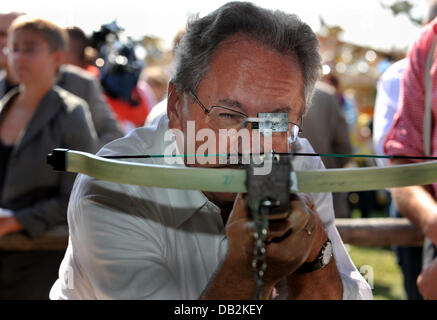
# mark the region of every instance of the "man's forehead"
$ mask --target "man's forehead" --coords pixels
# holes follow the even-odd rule
[[[286,54],[281,53],[265,44],[253,39],[252,37],[238,34],[230,37],[223,41],[218,47],[212,57],[210,62],[209,70],[215,70],[214,77],[227,77],[222,70],[226,70],[228,74],[232,74],[235,76],[238,72],[240,77],[246,77],[254,76],[256,80],[264,80],[268,79],[281,81],[281,79],[292,77],[303,81],[301,69],[299,62],[295,54],[291,52]]]
[[[254,36],[241,33],[236,34],[228,37],[221,42],[215,52],[215,55],[225,52],[227,53],[232,52],[238,54],[241,50],[241,48],[250,48],[251,52],[255,54],[255,51],[262,51],[265,53],[275,57],[284,57],[288,60],[295,62],[298,62],[297,56],[295,55],[293,51],[285,52],[281,52],[275,48],[271,45],[263,41],[258,39]]]
[[[297,59],[293,54],[285,55],[249,37],[242,35],[236,35],[230,37],[222,42],[211,60],[209,70],[204,80],[210,94],[216,93],[214,103],[225,102],[226,106],[239,108],[247,114],[249,110],[253,111],[266,112],[263,107],[269,107],[271,112],[277,112],[300,113],[303,105],[303,79],[300,66]]]

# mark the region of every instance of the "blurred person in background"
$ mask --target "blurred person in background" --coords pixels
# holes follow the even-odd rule
[[[322,76],[321,81],[322,81],[332,86],[335,90],[335,94],[340,104],[341,108],[346,120],[349,127],[349,131],[352,132],[354,131],[358,120],[358,115],[359,113],[354,99],[345,94],[342,90],[340,82],[338,78],[334,73],[331,72]]]
[[[8,70],[18,85],[7,93],[0,102],[0,206],[2,214],[0,221],[0,237],[10,233],[20,232],[31,237],[35,237],[57,225],[66,224],[66,214],[69,197],[76,174],[53,171],[46,163],[47,154],[53,149],[59,147],[95,153],[97,138],[86,102],[54,84],[62,62],[63,52],[66,47],[66,36],[63,30],[49,21],[22,16],[12,22],[8,32]],[[57,270],[65,251],[0,251],[0,299],[47,299],[51,284],[57,276]]]
[[[388,155],[415,156],[437,156],[436,144],[437,138],[436,122],[433,118],[437,107],[435,96],[435,84],[437,80],[436,55],[435,49],[437,25],[437,17],[423,28],[419,38],[414,42],[407,55],[407,62],[401,78],[398,105],[398,109],[394,117],[393,124],[387,135],[384,146],[384,152]],[[437,262],[436,258],[437,254],[436,246],[437,242],[437,184],[427,186],[414,186],[391,189],[393,200],[398,210],[423,232],[426,238],[423,248],[422,273],[418,278],[418,288],[423,297],[429,299],[437,299]],[[400,164],[418,162],[418,160],[396,159],[391,163]],[[431,112],[429,118],[425,116],[425,104],[428,100]],[[429,123],[431,128],[429,133],[424,129]]]
[[[145,70],[144,80],[148,85],[149,88],[151,88],[153,96],[153,102],[151,102],[152,107],[161,101],[166,98],[167,89],[168,85],[169,77],[165,73],[162,67],[158,66],[148,67]]]
[[[360,115],[353,95],[345,93],[349,90],[343,90],[340,80],[334,72],[330,72],[323,75],[320,81],[332,87],[339,104],[340,104],[340,108],[348,126],[348,133],[352,151],[347,154],[368,153],[367,147],[370,136],[370,130],[368,118],[364,113]],[[355,207],[359,210],[362,218],[366,218],[370,217],[371,213],[376,207],[376,191],[362,191],[360,192],[354,192],[342,196],[346,196],[349,208],[349,214]],[[355,159],[345,162],[352,166],[365,167],[374,165],[373,161],[368,159]]]
[[[90,44],[98,53],[96,63],[99,68],[100,77],[100,81],[105,93],[106,98],[117,118],[120,127],[125,134],[138,127],[143,126],[152,107],[148,95],[150,91],[143,89],[149,84],[140,82],[140,75],[144,66],[144,59],[139,54],[139,45],[131,39],[123,35],[123,29],[114,22],[102,25],[99,31],[93,32],[90,39]]]
[[[154,124],[155,120],[159,119],[162,114],[167,113],[167,99],[165,96],[165,98],[156,104],[148,115],[146,119],[145,126],[149,126]],[[173,44],[172,53],[174,57],[174,55],[176,50],[185,32],[185,29],[180,29],[174,37],[173,40]],[[166,86],[167,88],[168,86],[168,80]]]
[[[384,143],[387,135],[393,123],[394,118],[399,106],[399,94],[402,75],[408,64],[408,59],[404,58],[392,64],[381,76],[377,84],[377,92],[374,111],[373,136],[373,142],[374,152],[379,155],[384,155]],[[401,267],[404,279],[404,289],[409,300],[419,300],[423,299],[417,286],[417,279],[422,269],[422,257],[423,253],[422,246],[395,246],[394,249],[397,257],[398,263]],[[423,21],[424,25],[431,22],[437,15],[437,1],[431,1],[428,7],[428,11]],[[394,202],[391,200],[389,212],[391,217],[403,217],[402,213],[397,209]],[[378,166],[384,166],[389,165],[389,161],[385,159],[377,159]]]
[[[57,80],[57,85],[86,101],[89,106],[89,109],[96,132],[98,136],[98,148],[100,148],[107,143],[123,136],[124,134],[120,127],[115,115],[112,111],[105,98],[103,91],[99,82],[95,77],[95,76],[84,70],[73,65],[64,64],[60,67],[60,71]]]
[[[377,92],[375,101],[373,123],[373,147],[375,154],[380,155],[384,154],[383,150],[386,136],[392,125],[394,116],[398,109],[398,103],[400,82],[402,75],[407,63],[407,59],[402,59],[390,65],[380,77],[377,83]],[[378,165],[383,166],[389,165],[389,161],[386,159],[376,159]]]
[[[7,40],[8,30],[13,20],[17,18],[22,13],[14,12],[9,13],[5,14],[0,13],[0,75],[0,98],[2,98],[6,92],[8,92],[11,88],[15,86],[16,80],[11,77],[13,77],[9,70],[7,59],[8,48],[7,45]]]
[[[93,59],[96,54],[93,49],[89,45],[89,41],[86,35],[83,30],[76,26],[71,26],[66,28],[68,35],[68,49],[65,55],[64,60],[64,64],[68,64],[75,65],[91,73],[97,78],[99,78],[99,69],[93,64]],[[86,54],[91,51],[93,51],[93,55],[88,55]]]
[[[167,100],[166,96],[168,85],[169,80],[161,67],[152,67],[150,68],[146,68],[145,73],[145,80],[141,81],[142,85],[147,84],[144,88],[151,91],[150,97],[152,97],[151,100],[153,100],[152,105],[153,106],[146,118],[144,125],[149,127],[160,116],[167,111]],[[156,97],[162,97],[159,99]]]
[[[370,191],[349,192],[349,202],[353,211],[354,207],[360,211],[361,218],[371,218],[373,213],[382,209],[384,212],[386,202],[384,202],[385,196],[384,191],[376,190],[368,190]],[[364,112],[359,114],[355,128],[351,138],[354,154],[373,154],[372,134],[373,126],[373,121],[372,116]],[[364,158],[354,158],[353,164],[358,167],[373,167],[377,165],[375,159],[366,157]]]
[[[83,99],[88,103],[93,121],[99,140],[98,147],[100,148],[107,143],[124,135],[114,113],[111,108],[106,99],[99,80],[99,69],[92,64],[86,56],[87,49],[93,50],[88,45],[88,40],[83,30],[76,26],[72,26],[65,29],[68,35],[68,49],[65,54],[58,78],[57,84],[68,91]]]
[[[373,135],[373,145],[375,154],[380,155],[384,154],[383,149],[386,136],[392,125],[394,116],[398,108],[398,104],[400,81],[404,70],[408,62],[407,58],[396,62],[386,69],[378,81],[374,112]],[[416,280],[422,269],[422,246],[392,246],[397,257],[397,261],[402,271],[404,288],[406,295],[409,300],[422,300],[423,298],[420,293],[417,286]],[[399,218],[403,216],[396,207],[393,201],[390,201],[389,216]],[[389,165],[388,159],[376,159],[378,166],[385,166]]]
[[[73,59],[71,53],[67,53],[66,49],[63,58],[63,64],[60,68],[57,77],[57,85],[83,99],[87,102],[94,126],[99,139],[98,144],[98,148],[115,139],[124,136],[120,128],[113,113],[107,103],[104,97],[103,91],[98,80],[92,75],[77,66],[64,63],[67,56],[68,62],[78,61],[78,58]],[[0,54],[0,67],[5,70],[0,74],[0,99],[10,90],[18,85],[17,81],[9,71],[8,62],[5,54]],[[10,13],[8,14],[0,14],[0,34],[5,34],[6,36],[2,38],[0,37],[2,53],[6,52],[7,31],[13,20],[22,14],[16,13]]]
[[[304,117],[304,124],[301,136],[308,139],[317,153],[332,154],[348,154],[352,153],[352,149],[349,136],[349,128],[342,111],[334,88],[319,80],[316,85],[308,112]],[[350,209],[347,198],[347,193],[333,193],[334,212],[336,218],[346,218],[350,217]],[[321,157],[326,168],[342,168],[349,162],[348,158],[334,157]]]

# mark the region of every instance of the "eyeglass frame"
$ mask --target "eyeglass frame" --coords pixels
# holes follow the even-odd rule
[[[229,111],[234,112],[246,117],[246,118],[250,118],[249,117],[248,115],[244,113],[227,107],[221,106],[217,106],[215,105],[211,106],[209,110],[204,105],[197,96],[191,89],[189,92],[193,97],[199,106],[204,110],[205,114],[209,115],[212,109],[215,108],[222,108]],[[302,126],[290,121],[287,122],[290,123],[298,127],[299,129],[298,134],[303,132],[301,127]],[[301,125],[303,121],[302,116],[301,115],[300,120]]]
[[[209,115],[213,108],[222,108],[229,111],[237,113],[247,118],[249,117],[248,115],[244,113],[227,107],[221,106],[217,106],[215,105],[211,106],[209,110],[207,109],[197,96],[191,89],[190,92],[190,93],[198,104],[201,106],[205,113],[205,114]]]

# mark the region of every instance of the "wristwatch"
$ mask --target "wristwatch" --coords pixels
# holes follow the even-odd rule
[[[326,266],[331,261],[333,253],[332,244],[330,240],[328,239],[323,245],[319,255],[313,262],[308,262],[301,265],[295,272],[295,273],[302,274],[312,272],[320,269]]]

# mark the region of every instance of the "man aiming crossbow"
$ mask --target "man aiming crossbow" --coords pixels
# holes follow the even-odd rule
[[[269,198],[260,198],[249,191],[276,188],[271,182],[253,174],[247,182],[248,195],[232,192],[222,192],[144,187],[99,180],[79,174],[71,196],[68,215],[70,241],[60,272],[60,277],[52,288],[50,298],[55,299],[248,299],[254,298],[325,299],[372,299],[369,287],[353,264],[336,230],[330,193],[290,194],[288,190],[273,192]],[[197,153],[202,143],[189,135],[188,123],[194,123],[196,136],[203,128],[216,132],[216,143],[220,144],[220,130],[247,128],[251,131],[265,128],[263,140],[271,139],[271,148],[261,164],[271,161],[271,174],[287,170],[285,176],[291,176],[291,170],[323,169],[320,158],[293,158],[290,166],[281,167],[285,158],[274,154],[313,151],[308,141],[296,137],[321,66],[317,38],[310,28],[296,16],[260,8],[248,3],[228,3],[207,16],[191,22],[175,53],[175,73],[169,85],[167,114],[158,121],[156,126],[137,129],[127,136],[108,144],[99,152],[98,156],[117,156],[141,154],[163,155],[173,142],[165,139],[169,129],[178,132],[178,154],[187,154],[187,145],[192,144]],[[232,163],[205,163],[196,158],[182,157],[178,167],[207,167],[219,172],[235,167]],[[165,165],[166,158],[126,159],[126,161]],[[285,130],[275,130],[275,125],[281,122],[286,113]],[[267,219],[274,211],[281,213],[273,219]],[[187,189],[192,180],[187,178]],[[283,177],[277,175],[278,184]],[[193,174],[192,179],[200,179]]]

